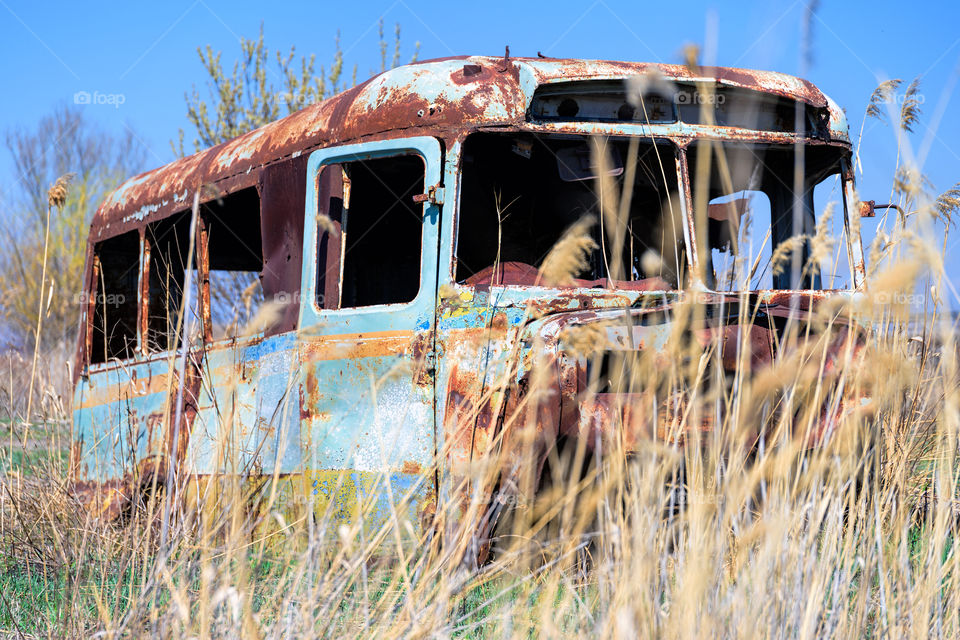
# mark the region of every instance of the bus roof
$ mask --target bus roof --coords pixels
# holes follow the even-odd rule
[[[829,108],[829,139],[849,143],[846,121],[842,111],[810,82],[781,73],[721,67],[701,67],[694,70],[680,65],[570,59],[461,56],[414,63],[388,70],[344,92],[236,138],[127,180],[106,199],[95,215],[91,228],[92,241],[106,238],[189,207],[195,189],[212,184],[211,197],[255,185],[259,167],[302,155],[320,147],[350,141],[395,136],[397,131],[415,129],[417,134],[447,137],[469,126],[522,126],[536,88],[550,83],[621,79],[656,71],[666,79],[684,82],[709,82],[724,86],[756,90],[803,102],[816,108]]]

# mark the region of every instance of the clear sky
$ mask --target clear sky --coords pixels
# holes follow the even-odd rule
[[[703,62],[805,75],[847,110],[853,137],[859,132],[868,97],[880,80],[921,76],[922,117],[909,143],[938,192],[960,180],[960,103],[956,89],[960,63],[960,3],[950,0],[908,3],[823,0],[812,22],[813,59],[805,71],[800,48],[806,0],[722,2],[528,2],[448,3],[401,0],[382,2],[281,2],[233,3],[193,0],[150,3],[128,2],[51,3],[21,0],[0,0],[0,57],[4,81],[0,111],[0,130],[30,126],[60,103],[71,103],[79,90],[110,97],[107,104],[87,104],[88,115],[119,134],[129,127],[147,150],[148,166],[159,166],[174,158],[169,143],[183,127],[191,140],[183,94],[196,84],[203,93],[205,77],[195,49],[210,44],[231,65],[239,53],[239,37],[255,37],[262,22],[268,47],[316,54],[318,63],[329,64],[338,29],[348,68],[356,62],[360,81],[380,67],[376,24],[382,16],[390,40],[394,22],[402,24],[403,60],[408,60],[415,42],[420,42],[420,59],[460,54],[502,54],[508,44],[513,55],[592,58],[679,63],[685,43],[701,45]],[[859,185],[862,198],[888,202],[896,154],[895,139],[890,125],[872,119],[866,123],[862,153],[864,174]],[[952,240],[946,262],[953,281],[960,286],[960,245]],[[17,179],[4,152],[0,154],[0,180],[8,192]],[[876,221],[864,221],[867,232]],[[960,242],[960,231],[950,235]]]

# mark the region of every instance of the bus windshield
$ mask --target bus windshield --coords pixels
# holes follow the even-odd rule
[[[476,133],[466,139],[462,161],[456,279],[463,284],[535,285],[666,290],[678,289],[688,275],[677,174],[677,147],[670,142],[635,139],[594,138],[584,135],[552,135]],[[545,258],[574,224],[589,231],[579,246],[586,257],[566,282],[550,282],[542,272]]]

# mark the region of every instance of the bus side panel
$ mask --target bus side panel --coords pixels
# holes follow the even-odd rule
[[[256,475],[294,472],[300,462],[296,347],[295,332],[289,332],[264,339],[256,338],[238,343],[215,345],[207,349],[204,360],[198,417],[191,433],[187,466],[191,474],[200,475],[224,472]]]
[[[74,478],[80,487],[112,487],[128,493],[132,485],[137,483],[150,465],[164,459],[168,451],[167,426],[173,419],[167,412],[168,389],[175,393],[175,380],[171,383],[168,377],[168,362],[166,358],[91,371],[89,376],[80,380],[74,397],[72,460]],[[100,512],[112,510],[113,496],[101,495],[95,510]]]

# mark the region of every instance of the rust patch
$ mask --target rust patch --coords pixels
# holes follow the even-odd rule
[[[410,348],[414,338],[414,332],[406,330],[367,333],[347,334],[334,336],[312,337],[304,336],[304,362],[314,362],[322,360],[334,360],[375,357],[399,354]]]
[[[407,474],[418,475],[422,474],[423,470],[421,465],[415,462],[411,461],[404,461],[401,468],[402,473]]]

